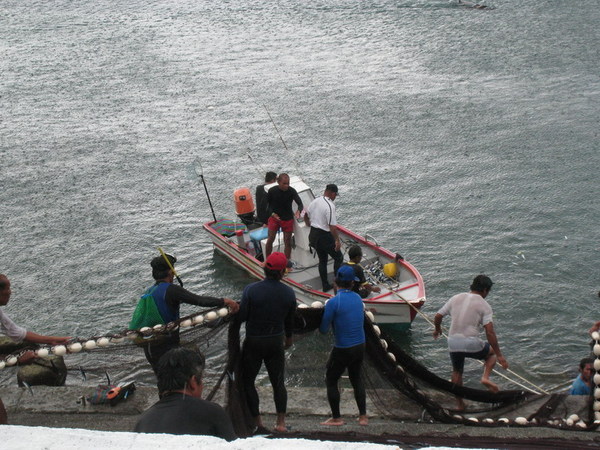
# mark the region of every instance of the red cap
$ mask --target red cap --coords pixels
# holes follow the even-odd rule
[[[267,258],[265,265],[268,268],[277,271],[281,271],[287,268],[287,258],[283,253],[279,252],[272,252]]]

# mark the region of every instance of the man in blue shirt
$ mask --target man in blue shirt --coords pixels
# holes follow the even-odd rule
[[[340,408],[340,394],[338,386],[338,382],[343,373],[347,368],[349,378],[354,390],[354,394],[359,411],[359,417],[358,421],[360,425],[368,425],[368,418],[366,414],[366,394],[363,381],[361,377],[361,368],[365,353],[364,308],[361,297],[352,290],[353,283],[359,281],[352,267],[348,266],[341,266],[337,272],[336,283],[339,289],[337,295],[331,298],[326,304],[319,331],[325,335],[333,325],[335,343],[327,363],[326,379],[327,395],[332,413],[332,417],[320,424],[330,426],[338,426],[346,423],[341,419]]]
[[[574,381],[572,386],[568,393],[571,395],[590,395],[592,388],[592,378],[594,373],[593,364],[593,358],[584,358],[580,361],[579,368],[580,373]]]

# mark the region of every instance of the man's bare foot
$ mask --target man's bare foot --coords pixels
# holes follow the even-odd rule
[[[330,426],[340,426],[345,424],[345,422],[340,418],[330,418],[325,421],[320,423],[321,425]]]
[[[360,415],[358,419],[358,421],[359,425],[363,425],[364,426],[368,425],[369,421],[368,417],[365,415]]]
[[[461,412],[465,411],[466,407],[464,402],[462,398],[457,398],[457,406],[456,410],[457,412]]]
[[[287,427],[284,424],[282,425],[279,424],[274,427],[274,431],[284,433],[289,431]]]
[[[483,385],[487,387],[487,389],[494,393],[497,393],[499,390],[498,386],[494,383],[492,382],[488,379],[482,379],[481,382]]]

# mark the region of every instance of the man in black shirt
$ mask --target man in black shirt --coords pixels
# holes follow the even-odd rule
[[[203,388],[202,375],[204,364],[204,357],[200,354],[182,347],[171,350],[161,357],[157,366],[158,387],[160,400],[149,409],[143,413],[134,429],[135,432],[152,433],[163,433],[181,435],[211,435],[230,441],[236,439],[231,420],[223,408],[218,404],[202,400],[201,396]]]
[[[276,181],[277,175],[275,172],[267,172],[265,176],[265,182],[261,184],[256,187],[255,195],[256,207],[257,221],[266,226],[270,215],[269,207],[267,199],[267,193],[265,189],[265,185],[273,183]]]
[[[176,263],[176,258],[170,255],[155,257],[151,262],[152,274],[156,282],[147,292],[151,293],[157,308],[165,324],[180,319],[180,304],[183,303],[200,306],[208,307],[227,306],[233,314],[239,310],[239,304],[232,299],[198,295],[190,292],[180,286],[173,284],[175,274],[164,257],[168,258],[172,266]],[[179,331],[176,329],[144,345],[144,351],[147,359],[155,372],[159,359],[168,351],[179,346],[180,340]]]
[[[268,220],[268,236],[265,248],[265,256],[268,257],[272,252],[273,243],[277,233],[281,228],[284,238],[284,253],[288,261],[291,259],[291,238],[293,230],[293,224],[294,218],[298,219],[303,208],[303,204],[296,190],[290,186],[290,180],[288,174],[282,173],[277,178],[278,185],[273,187],[268,191],[267,196],[268,205],[272,213]],[[295,215],[292,208],[292,202],[296,202],[297,206],[297,210]]]

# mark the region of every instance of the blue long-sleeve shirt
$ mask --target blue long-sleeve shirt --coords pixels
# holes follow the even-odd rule
[[[324,312],[319,330],[322,333],[327,333],[332,324],[335,338],[335,347],[342,348],[348,348],[365,343],[364,322],[364,307],[361,297],[356,293],[347,289],[342,289],[326,303]]]

